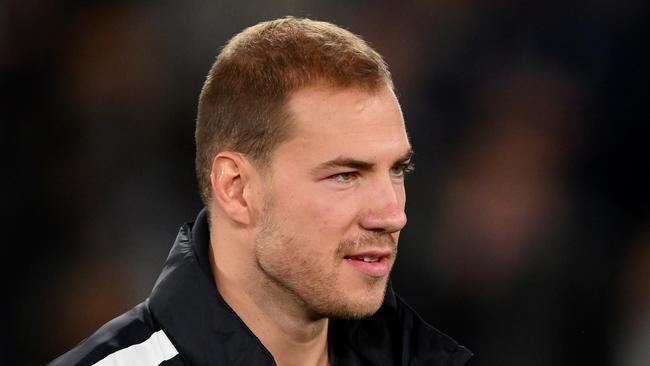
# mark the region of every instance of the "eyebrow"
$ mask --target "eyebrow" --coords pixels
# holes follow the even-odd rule
[[[371,170],[375,165],[375,163],[342,156],[325,162],[320,164],[312,170],[313,174],[319,172],[323,170],[328,170],[342,167],[347,168],[358,170]],[[395,165],[407,163],[412,157],[414,153],[413,149],[409,148],[404,154],[394,161],[393,166]]]

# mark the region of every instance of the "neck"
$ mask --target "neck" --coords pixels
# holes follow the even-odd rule
[[[248,251],[244,241],[238,243],[232,241],[236,238],[229,235],[230,243],[224,243],[224,238],[217,235],[223,228],[215,228],[211,233],[210,256],[210,266],[218,289],[223,298],[274,357],[276,364],[281,366],[298,365],[306,365],[323,366],[328,365],[327,339],[329,319],[310,316],[301,303],[265,278],[257,267],[252,249]]]

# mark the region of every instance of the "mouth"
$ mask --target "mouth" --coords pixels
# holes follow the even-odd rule
[[[363,261],[367,263],[373,263],[377,262],[381,260],[382,259],[377,257],[363,256],[356,256],[354,257],[347,257],[344,259],[354,260],[358,260]]]
[[[377,278],[385,276],[388,274],[390,265],[390,252],[378,251],[370,251],[366,252],[349,255],[344,257],[345,262],[352,266],[355,269],[368,276]]]

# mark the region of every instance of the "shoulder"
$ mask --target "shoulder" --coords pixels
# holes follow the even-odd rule
[[[122,364],[146,364],[156,365],[179,354],[167,337],[163,330],[157,328],[148,308],[148,302],[145,301],[127,312],[105,324],[93,334],[81,342],[71,350],[51,362],[47,366],[77,365],[81,366],[90,365],[99,365],[104,366]]]
[[[420,317],[402,298],[395,294],[396,303],[397,329],[393,329],[398,333],[401,338],[403,361],[408,360],[417,360],[426,364],[462,366],[467,364],[472,357],[473,353],[450,337],[429,324]]]

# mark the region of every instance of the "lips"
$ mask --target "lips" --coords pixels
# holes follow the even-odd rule
[[[374,263],[380,260],[381,259],[377,257],[363,256],[357,257],[346,258],[348,259],[357,260],[361,260],[367,263]]]
[[[382,277],[388,274],[389,270],[389,264],[390,252],[384,251],[369,251],[361,253],[357,253],[350,255],[344,257],[346,263],[350,264],[355,269],[371,277]]]

